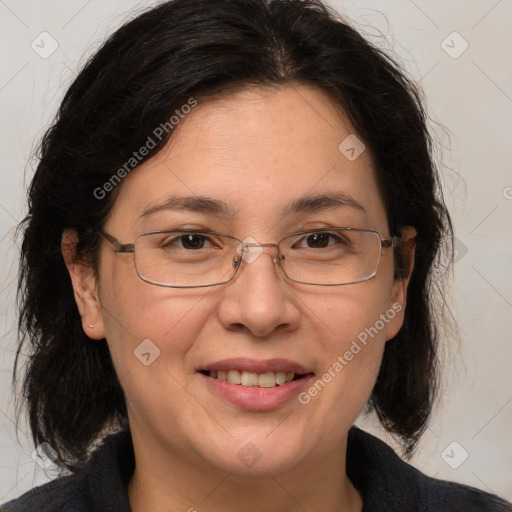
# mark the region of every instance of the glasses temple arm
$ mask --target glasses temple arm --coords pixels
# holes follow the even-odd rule
[[[389,239],[382,239],[382,246],[385,247],[395,247],[399,246],[402,240],[401,237],[395,236]]]
[[[103,231],[99,231],[100,234],[112,244],[114,248],[117,253],[133,253],[135,248],[134,243],[122,244],[119,241],[109,234]]]

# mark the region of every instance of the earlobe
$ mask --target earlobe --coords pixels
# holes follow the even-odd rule
[[[78,236],[76,230],[72,229],[68,229],[63,232],[61,243],[61,250],[65,264],[69,273],[74,292],[74,296],[80,315],[84,331],[90,338],[98,340],[105,338],[104,329],[99,298],[97,291],[96,280],[94,269],[89,265],[81,261],[76,251]]]

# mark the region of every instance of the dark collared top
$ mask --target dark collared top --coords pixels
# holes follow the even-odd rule
[[[467,486],[428,477],[405,462],[387,445],[375,437],[353,426],[349,433],[347,449],[347,472],[354,485],[362,494],[364,503],[363,512],[512,512],[512,506],[492,495]],[[126,488],[135,466],[133,446],[129,431],[124,431],[107,437],[84,467],[72,475],[62,477],[35,488],[16,499],[0,507],[1,512],[130,512]]]

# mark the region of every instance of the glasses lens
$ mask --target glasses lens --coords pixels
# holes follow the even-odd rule
[[[238,266],[235,262],[240,260],[240,241],[227,235],[204,232],[164,231],[147,233],[139,236],[135,241],[135,266],[140,277],[146,281],[156,285],[175,287],[199,287],[225,283],[232,279]],[[368,280],[374,276],[379,265],[381,252],[381,239],[378,232],[345,228],[343,229],[321,230],[287,236],[280,243],[281,263],[286,274],[292,280],[306,284],[327,285],[335,285],[348,284]]]
[[[173,231],[166,232],[154,232],[141,235],[135,240],[135,265],[138,273],[141,278],[151,283],[163,286],[182,287],[193,287],[214,285],[229,281],[233,276],[236,270],[233,261],[235,249],[239,242],[227,236],[208,233]]]
[[[323,230],[288,236],[281,241],[280,246],[281,253],[284,257],[283,266],[286,275],[292,280],[308,284],[329,285],[349,284],[366,280],[374,276],[379,265],[381,252],[381,240],[378,232],[352,229],[342,229],[338,230]]]

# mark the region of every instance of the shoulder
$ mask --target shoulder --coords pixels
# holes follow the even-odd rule
[[[23,512],[35,510],[39,512],[84,512],[88,510],[87,505],[88,500],[83,472],[79,474],[73,475],[58,478],[48,483],[30,490],[18,498],[0,506],[0,512]]]
[[[29,491],[20,497],[0,506],[0,512],[26,512],[30,511],[45,512],[90,512],[100,510],[110,510],[118,512],[130,511],[126,491],[126,486],[133,472],[134,464],[133,447],[129,431],[124,431],[107,437],[99,448],[95,450],[87,464],[72,475],[64,476]]]
[[[425,496],[425,503],[434,504],[438,507],[436,510],[444,511],[477,512],[512,512],[512,505],[508,503],[496,496],[475,488],[453,482],[438,480],[422,475],[423,481],[423,492]]]
[[[429,477],[401,459],[389,446],[375,437],[357,428],[351,428],[349,435],[347,449],[347,472],[354,484],[362,493],[365,504],[364,512],[405,510],[419,512],[512,512],[512,505],[489,493],[464,485]]]

